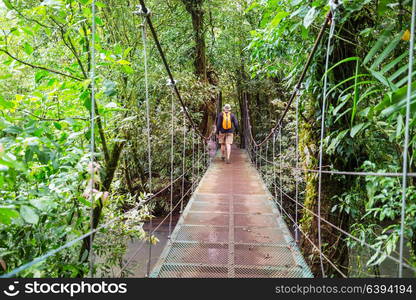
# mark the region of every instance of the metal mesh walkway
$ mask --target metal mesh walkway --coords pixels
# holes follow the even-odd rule
[[[258,172],[251,166],[247,154],[242,150],[234,149],[232,156],[232,164],[225,164],[217,157],[211,165],[191,198],[170,239],[161,255],[150,276],[159,278],[172,277],[178,278],[197,277],[207,278],[212,277],[226,278],[243,277],[253,278],[258,277],[313,277],[289,232]]]

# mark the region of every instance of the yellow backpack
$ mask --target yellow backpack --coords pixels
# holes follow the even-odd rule
[[[223,112],[223,118],[222,125],[223,129],[228,130],[226,129],[231,129],[231,113]]]

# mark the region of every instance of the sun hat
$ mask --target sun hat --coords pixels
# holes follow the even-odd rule
[[[224,107],[224,111],[228,111],[227,112],[231,110],[231,106],[229,104],[225,104]]]

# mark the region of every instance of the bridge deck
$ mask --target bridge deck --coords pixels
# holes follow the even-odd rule
[[[242,150],[234,149],[232,155],[232,164],[226,164],[217,157],[210,166],[190,200],[172,235],[154,268],[150,276],[159,278],[168,277],[182,278],[189,277],[217,277],[222,278],[247,277],[251,278],[260,277],[313,277],[289,232],[258,172],[250,163],[247,154]]]

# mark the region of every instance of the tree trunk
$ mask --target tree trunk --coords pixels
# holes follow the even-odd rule
[[[322,111],[322,94],[314,94],[311,98],[304,110],[306,113],[305,117],[308,121],[301,123],[300,142],[300,152],[305,169],[319,169],[318,163],[320,140],[320,121],[316,121],[317,109]],[[337,176],[322,173],[321,206],[321,217],[344,230],[349,232],[350,217],[346,212],[330,212],[335,203],[333,197],[341,194],[351,187],[347,184],[341,184]],[[348,276],[349,251],[345,241],[345,236],[337,229],[321,221],[321,235],[324,254]],[[305,207],[316,213],[318,204],[318,173],[307,173],[305,178],[306,184]],[[333,39],[334,45],[330,60],[330,66],[346,58],[357,55],[355,47],[339,39]],[[309,238],[318,246],[318,222],[316,217],[304,209],[301,223],[302,229],[306,232]],[[302,249],[306,257],[311,257],[312,271],[316,274],[321,274],[319,253],[306,238],[302,237]],[[357,160],[345,161],[340,161],[336,155],[328,156],[323,148],[323,165],[330,165],[339,170],[352,170],[357,167]],[[355,71],[355,63],[345,63],[332,74],[334,82],[340,82],[354,75]],[[348,40],[354,40],[354,34],[361,30],[359,25],[367,23],[361,19],[343,25],[349,30],[342,31],[338,34]],[[349,129],[349,116],[345,115],[345,122],[340,122],[325,129],[326,135],[336,130]],[[340,274],[324,260],[324,267],[327,275],[341,276]],[[336,105],[337,96],[327,98],[328,108],[331,104]],[[325,73],[322,68],[315,77],[319,78]],[[324,61],[320,61],[320,65],[324,66]],[[366,156],[365,152],[360,154]]]
[[[195,45],[194,50],[194,72],[196,76],[201,82],[216,86],[219,84],[214,71],[208,71],[207,63],[204,24],[204,13],[203,6],[204,0],[182,0],[186,9],[191,16],[194,36],[194,41]],[[216,111],[215,106],[217,99],[216,95],[205,100],[203,105],[200,107],[200,111],[203,112],[203,117],[199,127],[202,133],[207,136],[210,133],[215,121],[215,117]]]
[[[102,179],[102,191],[109,191],[115,172],[117,168],[118,164],[125,142],[117,142],[114,146],[111,155],[110,159],[106,167],[104,176]],[[94,229],[97,228],[103,207],[103,203],[100,197],[99,203],[94,205],[92,216],[92,226]],[[85,251],[89,253],[91,248],[90,241],[90,237],[86,237],[83,241],[83,244],[79,256],[81,262],[88,260],[89,255],[84,255]],[[94,239],[95,234],[93,234]]]
[[[192,22],[194,34],[195,49],[194,60],[195,74],[201,81],[206,82],[207,80],[207,72],[206,53],[206,49],[205,36],[203,22],[204,12],[202,7],[204,0],[182,0],[187,10],[190,14],[192,18]]]

